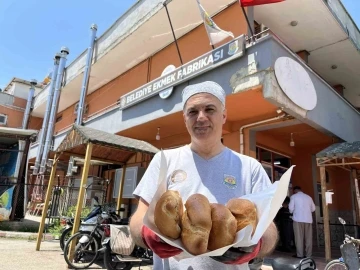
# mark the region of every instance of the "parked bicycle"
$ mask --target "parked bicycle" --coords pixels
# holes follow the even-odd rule
[[[360,240],[352,237],[347,234],[345,226],[346,224],[345,220],[340,217],[338,217],[338,218],[340,222],[343,226],[344,232],[344,239],[343,243],[340,247],[340,249],[342,257],[338,259],[330,261],[327,265],[326,264],[325,270],[356,270],[360,269],[360,259],[359,252]]]

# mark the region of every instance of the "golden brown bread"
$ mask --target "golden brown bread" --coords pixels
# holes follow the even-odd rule
[[[176,239],[180,237],[181,231],[181,220],[183,213],[183,205],[182,200],[178,191],[168,190],[161,196],[157,203],[155,207],[154,216],[154,220],[155,224],[159,230],[162,234],[171,238]]]
[[[231,244],[233,243],[236,236],[237,228],[237,221],[230,211],[227,207],[221,204],[215,203],[211,203],[211,210],[212,226],[209,237],[208,248],[210,250],[215,250]]]
[[[251,224],[253,228],[252,234],[254,234],[257,224],[257,214],[256,207],[254,203],[248,200],[239,198],[236,198],[229,200],[227,204],[226,205],[228,209],[229,209],[236,219],[237,221],[237,231],[241,230],[242,229],[248,225]]]
[[[197,255],[205,253],[207,251],[209,236],[212,225],[210,204],[208,200],[204,195],[200,194],[192,194],[187,200],[185,204],[186,209],[184,212],[182,219],[182,229],[181,236],[182,242],[186,250],[193,255]]]

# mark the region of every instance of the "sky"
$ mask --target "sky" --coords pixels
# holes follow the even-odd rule
[[[70,53],[67,58],[67,66],[89,46],[91,32],[90,27],[92,23],[96,23],[98,27],[97,38],[103,33],[123,14],[137,1],[135,0],[63,0],[59,1],[47,0],[2,0],[0,5],[0,88],[4,88],[10,81],[13,77],[17,77],[28,80],[35,79],[41,82],[49,72],[52,71],[53,63],[53,58],[56,52],[59,52],[61,47],[64,46],[69,47]]]
[[[96,23],[98,27],[97,35],[98,37],[105,31],[125,12],[134,4],[136,0],[65,0],[60,1],[38,0],[8,0],[0,2],[0,88],[4,88],[14,76],[27,80],[36,79],[41,82],[52,69],[54,55],[63,46],[69,47],[70,51],[67,62],[67,66],[88,47],[91,32],[90,27],[92,23]],[[360,0],[341,0],[355,22],[360,29]]]

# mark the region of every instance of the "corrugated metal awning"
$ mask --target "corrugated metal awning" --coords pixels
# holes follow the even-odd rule
[[[0,136],[15,136],[13,135],[26,138],[30,136],[34,135],[39,131],[35,130],[27,129],[9,128],[5,127],[0,127]]]
[[[115,161],[119,163],[125,163],[132,156],[136,153],[141,153],[153,155],[160,150],[147,142],[122,136],[83,126],[73,125],[72,129],[67,134],[56,150],[56,152],[81,157],[85,156],[86,150],[86,144],[90,142],[94,144],[94,147],[92,153],[92,159],[103,161]]]
[[[330,146],[316,154],[317,159],[318,158],[351,158],[360,157],[360,141],[355,141],[357,142],[348,143],[350,142],[337,143]]]

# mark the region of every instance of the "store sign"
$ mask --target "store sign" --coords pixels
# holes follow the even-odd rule
[[[126,94],[120,98],[120,109],[127,108],[153,96],[167,89],[183,82],[226,63],[244,55],[245,43],[244,35],[243,35],[197,58],[154,80]]]

